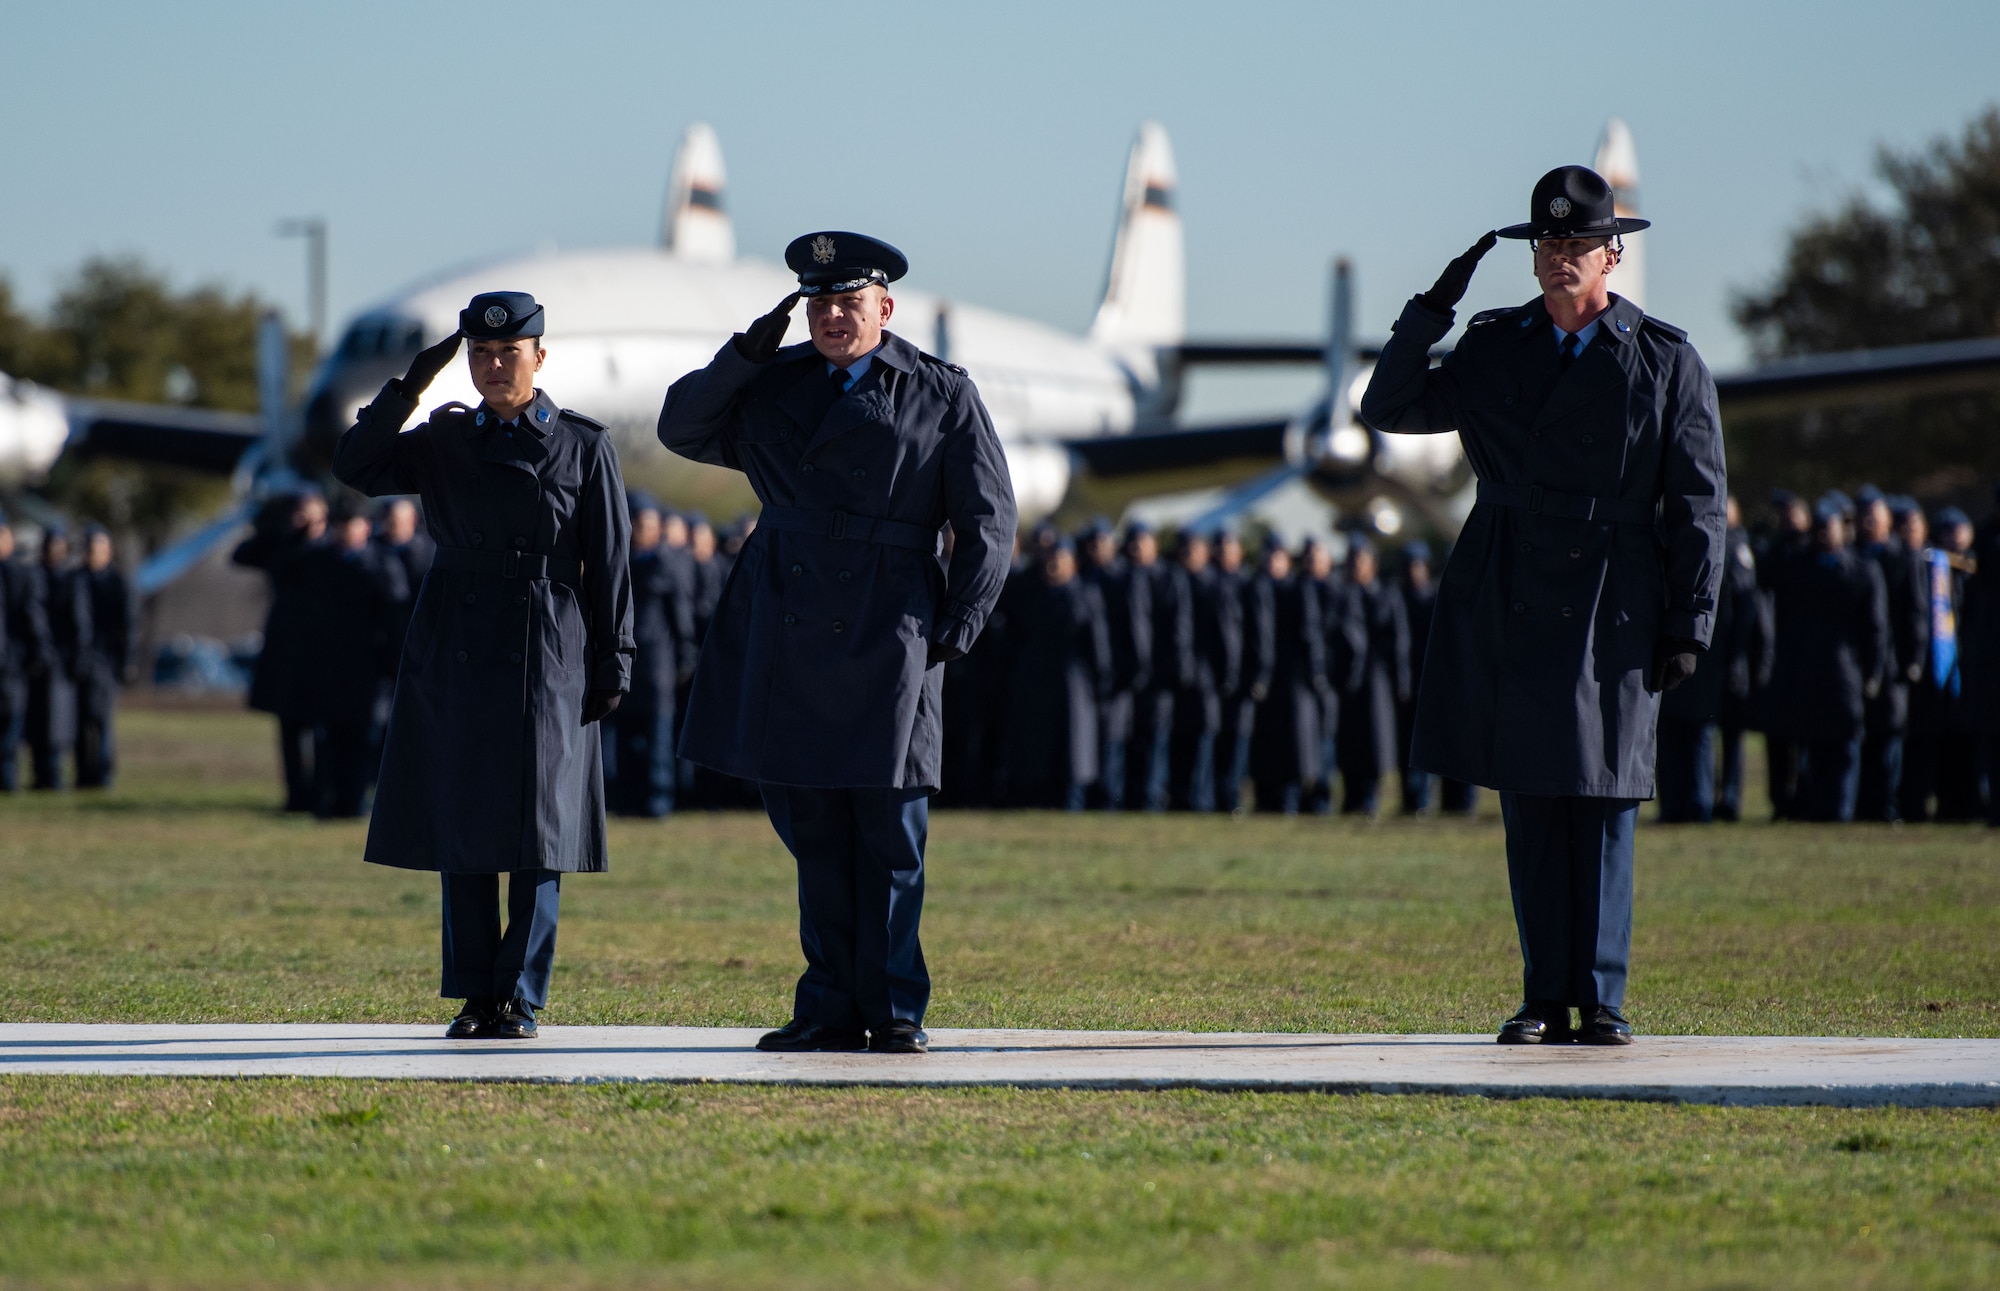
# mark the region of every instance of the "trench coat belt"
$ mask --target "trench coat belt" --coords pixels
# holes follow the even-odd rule
[[[1533,513],[1559,518],[1652,526],[1655,521],[1655,503],[1651,500],[1606,499],[1562,492],[1541,487],[1480,479],[1477,486],[1477,500],[1487,504],[1523,509]]]
[[[435,565],[444,568],[494,574],[507,578],[546,579],[574,585],[580,582],[583,564],[577,560],[515,550],[495,551],[441,546],[436,550]]]
[[[922,551],[936,554],[940,540],[939,532],[918,525],[836,511],[766,505],[758,518],[758,525],[780,532],[800,533],[841,540],[868,542]]]

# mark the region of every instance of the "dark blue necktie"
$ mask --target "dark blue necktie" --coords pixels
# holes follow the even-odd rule
[[[845,369],[836,367],[829,373],[829,380],[836,398],[844,396],[849,384],[849,374]]]
[[[1559,364],[1560,370],[1566,372],[1577,356],[1581,347],[1577,335],[1567,333],[1559,349]]]

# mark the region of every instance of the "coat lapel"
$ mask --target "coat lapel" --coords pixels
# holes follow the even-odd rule
[[[540,466],[550,455],[549,441],[555,432],[560,410],[546,393],[537,390],[535,398],[523,413],[518,427],[504,430],[493,412],[482,403],[473,418],[475,437],[479,439],[478,455],[481,461],[522,470],[530,474],[538,474]]]
[[[859,385],[833,403],[823,417],[805,451],[812,452],[834,438],[871,423],[891,421],[894,407],[890,370],[903,374],[911,372],[918,361],[916,347],[889,332]]]
[[[1623,298],[1614,297],[1612,307],[1600,317],[1600,326],[1587,348],[1579,355],[1568,371],[1559,377],[1534,422],[1534,429],[1542,429],[1615,393],[1621,395],[1630,383],[1628,365],[1634,354],[1630,341],[1643,314]]]
[[[800,363],[796,379],[774,401],[777,408],[797,424],[803,433],[810,435],[819,427],[834,401],[830,384],[825,377],[825,363],[809,345],[802,347],[812,361]]]

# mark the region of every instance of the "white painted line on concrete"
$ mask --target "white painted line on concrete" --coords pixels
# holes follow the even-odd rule
[[[709,1082],[828,1086],[1006,1086],[1036,1088],[1249,1090],[1610,1099],[1769,1106],[2000,1106],[2000,1040],[1643,1036],[1629,1048],[1499,1046],[1487,1035],[1384,1035],[935,1030],[930,1055],[764,1054],[752,1048],[761,1028],[546,1026],[533,1042],[445,1041],[441,1025],[162,1025],[0,1024],[0,1074],[346,1078],[546,1082]]]

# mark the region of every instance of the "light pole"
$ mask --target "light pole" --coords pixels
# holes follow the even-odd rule
[[[308,313],[315,356],[320,351],[326,327],[327,239],[327,221],[322,217],[285,218],[278,226],[279,236],[303,236],[307,242],[308,268]]]

